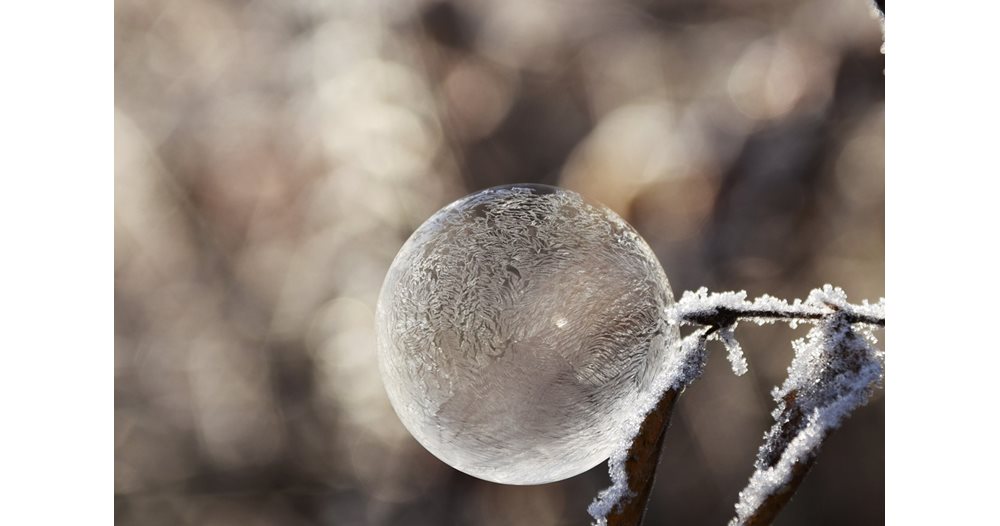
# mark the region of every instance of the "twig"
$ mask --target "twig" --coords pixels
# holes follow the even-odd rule
[[[612,485],[601,492],[588,509],[599,526],[610,525],[636,525],[641,522],[654,480],[655,471],[663,444],[663,439],[675,401],[684,388],[701,375],[704,365],[707,336],[707,329],[698,329],[683,339],[677,352],[669,354],[662,372],[654,381],[646,393],[638,402],[634,412],[626,421],[623,439],[612,453],[608,461]]]
[[[749,518],[741,523],[747,526],[764,526],[772,524],[779,513],[795,493],[814,463],[816,456],[814,455],[803,461],[793,466],[789,483],[783,486],[769,496],[764,501]]]
[[[765,295],[751,302],[746,300],[746,291],[709,294],[705,288],[686,293],[670,312],[668,318],[674,323],[681,325],[701,325],[711,327],[713,332],[742,320],[763,323],[779,321],[792,323],[801,322],[817,322],[836,314],[842,315],[847,322],[884,326],[885,320],[882,304],[870,305],[866,303],[854,305],[848,303],[842,290],[828,285],[823,288],[813,290],[806,301],[797,300],[790,302]]]
[[[787,482],[767,497],[740,523],[750,526],[759,526],[771,524],[778,514],[789,501],[803,480],[815,461],[818,451],[812,451],[802,460],[792,465],[791,474]],[[791,392],[785,398],[785,409],[778,418],[778,429],[769,436],[778,436],[778,442],[772,450],[762,445],[760,463],[771,469],[780,462],[780,454],[785,452],[788,445],[803,426],[803,414],[800,406],[795,402],[796,392]],[[770,455],[765,456],[765,451],[771,451]]]
[[[814,322],[829,317],[835,311],[818,309],[812,311],[761,309],[755,308],[737,309],[725,307],[719,307],[712,311],[698,312],[693,312],[684,316],[683,323],[688,324],[709,326],[712,333],[723,327],[730,326],[739,321],[759,321]],[[846,314],[848,323],[861,323],[883,327],[885,323],[884,316],[880,317],[853,312]]]
[[[736,516],[729,522],[730,526],[770,524],[798,488],[815,459],[824,439],[852,412],[866,403],[883,378],[883,353],[873,347],[874,337],[871,326],[852,322],[852,317],[845,311],[838,310],[822,320],[811,330],[807,338],[794,342],[796,352],[786,380],[773,394],[778,406],[775,415],[775,424],[766,435],[755,462],[756,469],[736,506]]]
[[[612,511],[607,518],[607,526],[624,526],[641,524],[655,477],[656,469],[675,402],[681,391],[672,388],[666,391],[656,407],[643,422],[638,435],[634,439],[625,463],[625,469],[628,474],[629,490],[634,496]]]

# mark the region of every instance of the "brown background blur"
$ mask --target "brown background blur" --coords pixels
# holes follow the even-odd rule
[[[115,507],[119,524],[294,525],[587,524],[586,506],[608,481],[604,464],[568,481],[533,487],[501,486],[467,477],[436,460],[409,436],[389,406],[374,360],[373,308],[386,268],[407,236],[437,209],[472,191],[513,182],[555,183],[602,201],[630,221],[658,253],[676,294],[701,286],[797,298],[827,281],[844,287],[854,301],[884,295],[884,88],[880,30],[866,0],[567,1],[477,0],[456,3],[356,0],[116,0],[116,238]],[[799,328],[746,326],[740,331],[752,372],[733,377],[723,352],[713,352],[705,375],[683,397],[669,430],[647,524],[723,524],[730,516],[770,417],[770,389],[782,381]],[[828,440],[818,463],[777,524],[878,524],[884,520],[884,409],[881,393]]]

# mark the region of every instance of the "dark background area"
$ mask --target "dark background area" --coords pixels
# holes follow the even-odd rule
[[[865,0],[566,1],[486,0],[459,2],[116,0],[115,45],[116,192],[115,515],[120,524],[373,524],[586,524],[586,506],[608,482],[605,465],[561,483],[526,487],[504,486],[473,479],[439,462],[410,437],[389,406],[376,366],[373,310],[384,273],[402,243],[433,211],[470,192],[501,184],[530,181],[563,186],[605,203],[636,227],[659,256],[676,295],[701,286],[793,298],[827,282],[844,287],[854,302],[884,296],[884,65],[879,24]],[[705,375],[682,396],[667,436],[647,524],[721,524],[728,520],[771,416],[770,388],[781,383],[792,355],[791,339],[804,336],[806,328],[750,325],[739,329],[751,372],[735,378],[722,351],[712,353]],[[881,393],[827,440],[818,462],[777,524],[881,524],[884,511],[884,404]]]

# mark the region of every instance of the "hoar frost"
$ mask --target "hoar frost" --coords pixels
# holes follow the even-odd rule
[[[750,321],[762,324],[780,321],[794,326],[801,322],[816,323],[806,338],[793,342],[795,354],[786,382],[771,393],[778,405],[773,414],[776,424],[766,435],[747,488],[741,492],[732,526],[741,524],[770,496],[790,481],[794,465],[808,461],[828,433],[853,411],[867,402],[873,389],[883,380],[884,353],[875,347],[874,327],[884,316],[884,299],[873,305],[866,301],[859,305],[849,304],[843,289],[827,285],[812,291],[806,299],[790,302],[766,295],[749,302],[745,291],[709,294],[705,288],[685,293],[679,301],[664,313],[669,325],[703,325],[682,340],[680,352],[670,354],[661,374],[653,382],[653,389],[634,407],[622,436],[609,459],[610,487],[602,491],[588,509],[598,526],[606,525],[609,514],[632,496],[625,467],[629,451],[646,417],[668,389],[681,390],[700,376],[706,354],[706,340],[719,339],[726,348],[734,373],[740,375],[746,372],[747,365],[734,331],[738,321]],[[790,443],[782,444],[779,434],[793,422],[798,424]]]
[[[654,381],[651,387],[630,410],[626,423],[608,460],[609,470],[612,485],[601,492],[589,507],[588,511],[598,526],[607,525],[607,516],[626,499],[634,496],[629,488],[625,465],[629,450],[647,415],[654,409],[665,392],[669,389],[681,390],[698,377],[703,371],[706,348],[706,329],[700,329],[681,340],[680,352],[669,353],[662,372]]]
[[[863,305],[853,310],[839,289],[814,290],[808,301],[818,301],[839,306],[839,310],[813,327],[806,338],[794,341],[795,355],[786,381],[771,393],[778,406],[772,414],[777,422],[766,435],[755,464],[755,469],[745,490],[740,493],[736,517],[730,522],[731,526],[742,524],[770,496],[790,481],[795,465],[810,461],[829,432],[836,428],[851,412],[867,403],[874,388],[881,385],[884,375],[884,353],[875,347],[876,340],[871,325],[849,323],[850,312],[864,312],[868,315],[884,317],[881,303],[877,306]],[[779,435],[794,432],[794,438],[786,445]]]

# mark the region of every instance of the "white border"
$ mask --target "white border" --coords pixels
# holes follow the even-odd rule
[[[113,2],[24,2],[7,5],[0,20],[0,60],[4,74],[0,91],[0,176],[3,182],[0,211],[3,340],[0,391],[4,427],[0,435],[3,504],[0,508],[0,524],[111,524],[113,519],[113,142]],[[997,180],[1000,175],[1000,107],[995,54],[1000,47],[995,4],[900,2],[889,7],[887,23],[887,326],[887,524],[975,524],[995,515],[995,475],[1000,468],[995,424],[1000,350],[992,333],[997,286]]]
[[[999,440],[996,403],[1000,395],[1000,350],[995,335],[998,291],[998,177],[1000,173],[1000,87],[996,56],[1000,46],[995,3],[899,2],[887,7],[887,163],[887,354],[886,399],[887,413],[886,464],[887,524],[995,524]]]
[[[17,2],[6,5],[0,18],[0,170],[0,277],[0,316],[3,332],[0,367],[0,467],[0,524],[113,524],[113,2]]]

